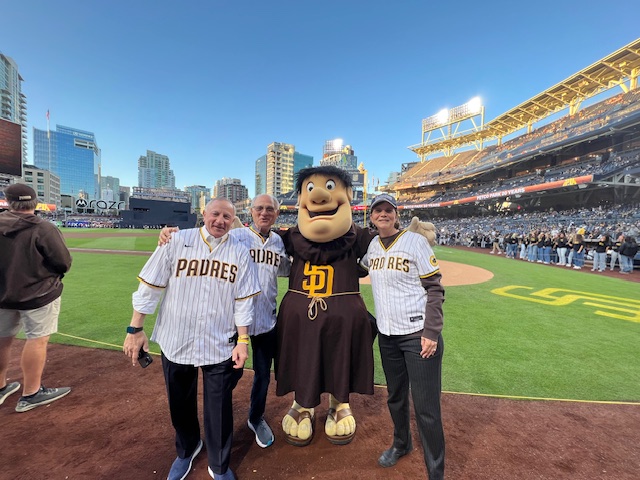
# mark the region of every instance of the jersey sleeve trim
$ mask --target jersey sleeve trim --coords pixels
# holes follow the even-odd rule
[[[437,269],[424,275],[420,275],[420,277],[421,279],[428,278],[436,274],[438,274],[440,273],[439,269]]]
[[[148,282],[139,276],[137,278],[139,282],[140,282],[146,285],[151,288],[158,289],[164,289],[167,287],[165,286],[155,285]]]
[[[258,295],[262,293],[263,292],[259,291],[255,293],[245,297],[237,298],[234,300],[239,301],[243,301],[249,299]]]

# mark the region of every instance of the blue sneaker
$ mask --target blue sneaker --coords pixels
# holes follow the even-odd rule
[[[274,441],[274,435],[271,429],[263,417],[258,423],[254,425],[249,419],[248,422],[248,427],[254,432],[255,436],[256,442],[260,447],[265,448],[270,446]]]
[[[236,478],[234,474],[230,468],[228,468],[226,472],[223,474],[214,474],[214,473],[209,466],[208,468],[208,472],[211,477],[215,480],[236,480]]]
[[[168,475],[167,480],[183,480],[186,478],[192,467],[193,460],[194,460],[201,450],[203,446],[202,440],[200,440],[192,454],[188,457],[184,458],[177,457],[174,461],[171,467],[170,471]]]

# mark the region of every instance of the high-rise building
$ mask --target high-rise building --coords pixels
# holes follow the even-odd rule
[[[277,196],[293,191],[295,183],[295,174],[303,168],[313,166],[313,157],[295,151],[295,145],[277,142],[273,142],[267,146],[267,154],[257,159],[255,168],[256,190],[256,195],[265,193]]]
[[[210,200],[211,196],[211,191],[208,187],[200,185],[194,185],[190,186],[184,187],[185,192],[189,194],[191,201],[192,211],[201,211],[204,206]],[[202,205],[202,201],[204,201],[204,205]]]
[[[23,182],[35,190],[41,203],[52,204],[59,208],[61,207],[60,180],[58,176],[48,171],[24,163],[23,168]]]
[[[138,187],[151,188],[175,189],[175,178],[173,170],[171,170],[169,157],[165,155],[159,154],[153,151],[147,150],[146,156],[140,156],[138,162]]]
[[[26,97],[21,90],[23,79],[19,73],[17,64],[11,58],[0,53],[0,118],[16,123],[21,125],[22,133],[22,164],[27,163],[27,118]]]
[[[233,203],[241,202],[248,199],[248,190],[246,186],[242,185],[240,179],[225,177],[215,182],[213,196],[215,198],[220,197],[224,197],[228,199]]]
[[[266,183],[267,161],[267,156],[263,155],[256,160],[255,167],[255,195],[258,195],[266,193]]]
[[[56,124],[56,131],[33,129],[34,151],[34,165],[42,170],[48,170],[60,178],[60,195],[69,195],[75,198],[82,197],[86,199],[99,199],[100,191],[100,175],[101,153],[93,133]]]
[[[107,201],[119,201],[120,185],[120,180],[118,177],[108,176],[101,176],[100,181],[100,185],[101,199]]]

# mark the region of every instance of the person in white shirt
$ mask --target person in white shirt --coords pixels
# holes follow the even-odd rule
[[[275,197],[262,193],[254,198],[251,206],[252,226],[245,228],[234,228],[229,233],[247,247],[255,264],[259,283],[262,294],[254,297],[254,322],[249,328],[252,350],[252,361],[254,376],[250,399],[248,426],[255,434],[256,443],[264,449],[274,442],[274,434],[264,417],[268,388],[270,383],[271,369],[277,347],[276,323],[277,317],[276,312],[278,288],[278,276],[288,277],[291,265],[290,259],[286,254],[281,236],[271,230],[279,214],[279,203]]]
[[[387,404],[394,424],[394,437],[392,446],[383,452],[378,461],[382,467],[391,467],[412,450],[410,427],[410,391],[412,397],[427,470],[430,480],[444,479],[445,440],[441,417],[441,368],[444,345],[442,337],[444,290],[438,263],[428,240],[422,236],[406,230],[400,232],[395,198],[387,194],[382,194],[374,198],[371,207],[371,220],[379,235],[373,239],[361,263],[368,270],[373,292],[377,321],[380,354],[387,382],[388,396]]]
[[[197,410],[198,369],[202,370],[204,394],[204,429],[210,476],[215,479],[236,479],[229,466],[233,427],[232,392],[243,372],[244,363],[248,357],[249,329],[254,317],[254,302],[250,300],[260,292],[255,266],[247,248],[228,234],[235,216],[235,208],[229,200],[217,197],[205,206],[203,227],[183,230],[174,234],[172,242],[156,249],[141,271],[139,288],[133,295],[133,313],[123,348],[124,353],[136,364],[140,349],[148,350],[148,338],[142,330],[145,316],[154,312],[159,302],[160,308],[151,339],[159,344],[162,352],[162,362],[172,422],[176,433],[176,449],[178,454],[169,473],[168,480],[184,479],[191,469],[192,463],[202,448]]]

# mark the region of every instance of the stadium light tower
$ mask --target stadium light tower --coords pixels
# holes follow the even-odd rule
[[[363,208],[364,213],[363,226],[365,229],[367,226],[366,220],[367,212],[367,171],[364,167],[363,161],[358,166],[358,172],[364,175],[363,182],[363,200],[364,210]]]
[[[476,96],[464,104],[453,108],[440,110],[438,113],[422,120],[422,141],[420,145],[409,147],[414,151],[418,150],[422,147],[435,143],[455,143],[455,139],[481,130],[484,126],[484,109],[481,98]],[[453,147],[449,146],[441,150],[447,155],[451,155],[453,151]],[[472,126],[469,130],[467,123],[465,130],[463,123],[471,121]],[[479,151],[482,147],[482,139],[476,147]],[[441,134],[432,138],[433,133],[438,132]],[[477,125],[476,118],[480,116],[480,121]],[[424,161],[424,155],[421,155],[421,160]]]

